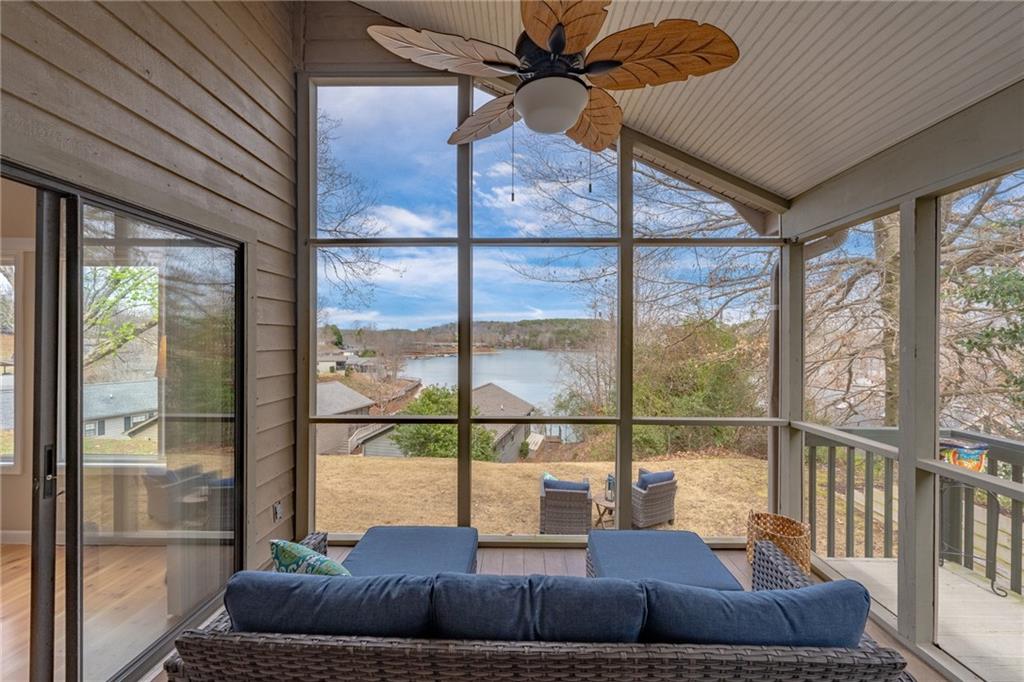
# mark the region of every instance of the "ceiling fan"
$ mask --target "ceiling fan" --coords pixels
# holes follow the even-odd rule
[[[608,35],[587,51],[603,26],[611,0],[521,0],[521,15],[524,28],[513,51],[478,40],[412,28],[378,25],[367,28],[369,35],[387,50],[423,66],[478,77],[516,76],[521,80],[514,93],[495,98],[472,113],[449,138],[450,145],[483,139],[508,127],[521,117],[529,128],[540,133],[563,133],[590,151],[601,151],[615,142],[622,124],[622,110],[608,90],[626,90],[680,81],[728,67],[737,61],[740,52],[731,38],[716,26],[679,18],[636,26]]]

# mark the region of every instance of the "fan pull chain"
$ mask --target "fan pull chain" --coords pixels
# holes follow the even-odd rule
[[[513,117],[513,122],[511,127],[512,141],[512,158],[511,162],[512,170],[511,202],[515,202],[515,121]]]
[[[592,193],[592,168],[593,152],[592,150],[588,150],[588,193]]]
[[[588,148],[588,193],[592,193],[592,172],[593,150]],[[592,126],[593,124],[593,118],[592,114],[593,100],[589,95],[591,94],[588,89],[588,99],[587,103],[588,117],[590,120]]]

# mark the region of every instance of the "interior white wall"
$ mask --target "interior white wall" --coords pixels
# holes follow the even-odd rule
[[[16,296],[21,298],[17,323],[16,354],[18,358],[16,391],[21,400],[16,415],[17,440],[15,454],[17,460],[15,466],[0,468],[0,542],[26,544],[30,543],[32,499],[32,353],[34,330],[34,295],[35,255],[34,248],[25,248],[34,242],[36,227],[35,208],[36,192],[32,187],[4,179],[0,187],[0,253],[15,258],[18,267]]]

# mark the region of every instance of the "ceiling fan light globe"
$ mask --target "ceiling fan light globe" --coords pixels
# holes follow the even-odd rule
[[[536,132],[544,134],[563,133],[576,123],[588,100],[587,87],[578,79],[566,76],[549,76],[529,81],[521,85],[515,94],[514,105],[517,112],[523,119],[527,127]]]

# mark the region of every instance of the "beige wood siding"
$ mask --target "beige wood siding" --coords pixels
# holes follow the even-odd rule
[[[382,75],[415,73],[434,74],[438,73],[397,57],[370,39],[366,31],[367,26],[383,24],[390,25],[396,23],[354,2],[314,2],[304,4],[300,10],[301,31],[303,36],[302,57],[303,68],[311,75],[323,74],[332,75]]]
[[[255,436],[249,446],[249,525],[246,536],[251,566],[263,562],[268,538],[293,536],[295,444],[295,363],[296,140],[293,23],[290,3],[81,2],[32,4],[4,2],[0,8],[2,43],[2,152],[5,158],[178,219],[251,242],[256,261],[249,310],[256,320],[254,414]],[[275,524],[270,506],[281,499],[285,518]]]

